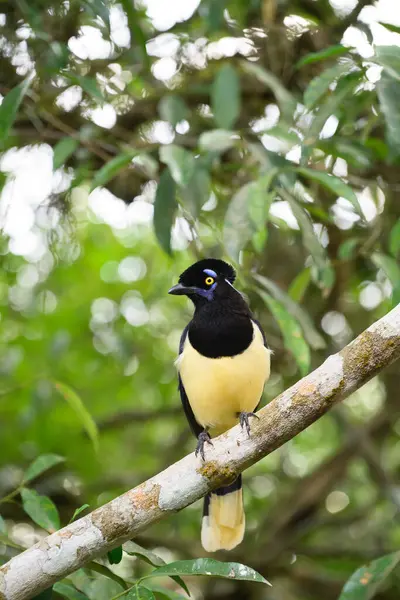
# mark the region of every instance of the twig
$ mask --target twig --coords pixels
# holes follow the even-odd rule
[[[66,135],[78,140],[82,145],[87,147],[92,153],[96,155],[100,158],[105,162],[109,161],[111,157],[100,149],[96,148],[90,140],[84,140],[77,131],[65,123],[57,117],[43,108],[40,112],[41,116],[49,123],[54,126],[58,130],[64,132]]]

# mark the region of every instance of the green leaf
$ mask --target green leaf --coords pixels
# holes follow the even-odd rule
[[[261,82],[265,84],[274,94],[282,114],[286,120],[291,121],[297,105],[296,99],[289,92],[275,75],[266,70],[258,64],[247,61],[241,61],[241,64],[244,71],[250,75],[256,77]]]
[[[369,600],[373,598],[388,576],[400,562],[400,552],[395,552],[379,558],[364,566],[355,571],[345,585],[338,600]]]
[[[143,152],[135,156],[132,161],[133,165],[140,168],[146,176],[150,179],[156,179],[158,175],[158,169],[159,165],[158,160],[155,159],[151,154]]]
[[[337,196],[345,198],[351,203],[358,214],[363,216],[363,214],[356,194],[350,186],[337,177],[324,172],[313,169],[300,167],[296,169],[298,173],[311,180],[317,182]]]
[[[305,137],[305,142],[303,142],[301,164],[307,164],[314,146],[318,140],[321,131],[327,119],[338,112],[343,110],[343,104],[349,95],[353,93],[356,87],[360,84],[362,77],[361,70],[354,73],[350,73],[339,80],[338,84],[331,94],[326,98],[324,102],[319,103],[318,108]]]
[[[74,511],[73,515],[70,520],[69,523],[73,522],[82,512],[88,508],[89,508],[89,504],[83,504],[82,506],[78,508]]]
[[[146,587],[139,585],[135,585],[128,593],[125,597],[129,600],[156,600],[154,594],[151,590]]]
[[[356,237],[348,239],[339,246],[337,255],[339,259],[344,260],[349,260],[354,257],[357,246],[360,242],[360,238]]]
[[[108,30],[110,30],[110,19],[109,8],[104,0],[84,0],[83,5],[90,10],[95,18],[98,16],[102,19]]]
[[[39,594],[33,597],[32,600],[51,600],[53,597],[53,589],[54,588],[50,587]]]
[[[396,260],[390,256],[380,253],[374,253],[371,255],[371,259],[376,266],[384,271],[384,272],[394,288],[400,288],[400,268]]]
[[[330,290],[333,286],[335,282],[335,271],[329,263],[322,269],[312,269],[311,272],[314,281],[324,290]]]
[[[274,225],[282,231],[280,232],[285,232],[287,233],[292,231],[291,227],[288,224],[286,220],[280,217],[270,214],[269,217],[270,222]]]
[[[146,586],[154,592],[157,596],[157,600],[161,599],[162,600],[187,600],[189,596],[180,594],[168,588],[152,584],[154,582],[146,582]]]
[[[164,560],[156,554],[144,548],[138,544],[132,541],[129,541],[122,545],[124,551],[129,555],[133,556],[137,556],[145,560],[149,564],[156,567],[166,564]]]
[[[52,467],[65,461],[64,457],[54,454],[45,454],[38,457],[27,469],[24,474],[23,479],[23,485],[31,481],[40,475],[44,472],[52,468]]]
[[[301,139],[296,131],[288,128],[287,124],[278,122],[277,124],[272,127],[268,127],[267,129],[260,130],[259,134],[261,133],[265,133],[281,141],[286,142],[288,146],[292,147],[301,143]]]
[[[389,248],[392,255],[397,258],[400,251],[400,219],[398,219],[395,224],[392,228],[390,232],[389,239]]]
[[[343,74],[348,72],[352,65],[348,62],[344,63],[339,63],[325,70],[319,75],[312,79],[304,93],[304,103],[307,108],[310,109],[314,107],[325,93],[329,90],[330,85]]]
[[[383,26],[390,31],[394,33],[400,34],[400,27],[396,25],[390,23],[382,22],[382,21],[378,23]]]
[[[7,138],[9,131],[13,124],[17,115],[20,104],[29,87],[33,77],[32,74],[15,87],[4,97],[0,107],[0,143],[3,143]]]
[[[277,176],[279,183],[286,187],[291,188],[296,184],[296,174],[292,171],[293,163],[280,155],[278,153],[267,150],[261,143],[247,143],[248,147],[255,160],[260,164],[261,171],[267,175],[269,174],[272,169],[277,168],[281,171]]]
[[[60,527],[60,521],[57,509],[51,499],[46,496],[39,495],[35,490],[31,490],[27,488],[23,488],[21,491],[21,496],[24,510],[36,524],[47,530],[54,531],[58,530]]]
[[[132,587],[132,583],[122,590],[120,585],[110,578],[92,576],[92,585],[84,585],[84,590],[89,596],[91,600],[111,600],[119,598],[125,600],[127,591]]]
[[[311,280],[311,270],[308,266],[297,275],[290,285],[288,292],[289,297],[295,302],[301,302]]]
[[[154,219],[153,219],[155,234],[160,245],[166,253],[171,254],[171,231],[177,206],[176,199],[176,186],[174,181],[168,168],[165,168],[161,175],[157,188],[154,205]]]
[[[195,170],[187,186],[181,189],[181,194],[187,207],[192,216],[196,218],[201,208],[207,201],[209,199],[211,183],[209,173],[206,169],[201,166],[198,166],[196,160]]]
[[[103,104],[105,100],[102,93],[98,87],[96,79],[91,77],[78,75],[72,75],[66,74],[66,76],[75,84],[79,85],[83,90],[88,95],[94,100],[98,103]]]
[[[294,215],[299,225],[302,234],[303,244],[304,246],[312,256],[319,270],[326,268],[327,260],[325,250],[321,244],[314,230],[312,221],[309,214],[297,201],[293,196],[284,190],[279,190],[282,197],[288,201],[292,209]]]
[[[305,56],[296,63],[295,67],[300,68],[306,65],[341,56],[348,53],[350,48],[344,46],[340,44],[330,46],[320,51],[310,53]]]
[[[62,166],[71,155],[72,155],[79,145],[79,141],[74,138],[70,137],[65,137],[60,140],[55,146],[53,150],[53,169],[56,170]]]
[[[252,245],[256,253],[261,254],[264,248],[268,238],[268,231],[267,227],[263,227],[265,228],[257,231],[252,235],[251,240]]]
[[[7,529],[6,524],[2,516],[0,514],[0,533],[4,535],[7,535]]]
[[[128,24],[131,34],[131,48],[134,49],[138,48],[140,51],[141,59],[148,70],[150,68],[149,59],[146,48],[146,38],[141,27],[139,14],[132,0],[120,0],[128,19]]]
[[[283,305],[262,290],[258,290],[258,292],[271,312],[278,324],[282,334],[285,348],[291,352],[299,368],[301,375],[304,376],[309,372],[311,358],[309,346],[304,339],[299,325],[292,315],[289,314]]]
[[[221,129],[214,129],[214,130],[203,132],[199,137],[199,146],[201,150],[218,152],[220,153],[224,152],[230,148],[234,146],[237,141],[238,137],[234,132]]]
[[[313,223],[309,213],[303,207],[293,196],[284,189],[280,189],[279,192],[282,197],[288,201],[292,209],[294,215],[300,227],[304,246],[310,253],[314,261],[314,266],[311,270],[312,279],[316,282],[318,286],[325,290],[330,289],[334,283],[335,277],[335,272],[331,267],[324,248],[314,230]]]
[[[75,588],[72,583],[67,580],[63,580],[54,584],[53,589],[56,593],[65,598],[69,600],[88,600],[88,597],[80,591]]]
[[[118,564],[122,561],[123,553],[122,546],[117,546],[119,547],[115,548],[107,553],[109,563],[113,565],[114,564]]]
[[[195,160],[193,154],[185,149],[173,144],[161,146],[159,153],[161,161],[167,165],[174,181],[179,185],[184,187],[189,183],[191,178],[193,175],[195,167]]]
[[[223,239],[227,254],[235,260],[238,260],[240,252],[252,237],[256,230],[254,223],[249,213],[249,207],[253,207],[252,210],[254,215],[255,206],[258,206],[258,213],[264,201],[270,204],[271,200],[268,196],[262,180],[243,185],[233,197],[229,205],[225,215],[223,230]]]
[[[0,171],[0,195],[6,183],[8,178],[6,173]]]
[[[320,139],[318,142],[318,147],[323,150],[325,154],[329,155],[330,154],[334,157],[341,157],[353,167],[365,169],[370,166],[373,161],[373,153],[367,146],[371,139],[370,138],[363,143],[353,140],[350,141],[341,136],[335,134],[332,138],[326,139]]]
[[[273,281],[261,275],[255,274],[254,277],[264,288],[271,295],[280,303],[301,326],[305,338],[313,349],[321,349],[326,347],[325,341],[318,331],[315,328],[312,320],[305,310],[298,304]],[[310,279],[310,269],[307,269],[308,283]]]
[[[274,196],[272,193],[268,194],[267,192],[270,188],[278,172],[278,168],[273,168],[269,173],[263,176],[254,182],[254,186],[253,191],[250,195],[247,209],[249,217],[256,231],[264,230],[268,218],[269,212]]]
[[[198,558],[200,559],[184,560],[173,562],[157,568],[148,575],[142,578],[142,580],[149,578],[174,575],[185,576],[196,576],[201,575],[218,577],[238,580],[242,580],[258,582],[270,585],[268,581],[256,571],[249,567],[239,563],[231,562],[223,562],[208,558]]]
[[[45,75],[50,78],[58,74],[68,66],[69,58],[69,51],[68,47],[65,43],[61,43],[57,41],[54,41],[49,44],[41,57],[40,64],[37,64],[39,76]]]
[[[95,452],[98,452],[99,438],[97,425],[77,393],[68,386],[60,382],[55,382],[55,387],[73,410],[78,418],[82,426],[88,435],[93,445]]]
[[[225,64],[219,70],[213,82],[211,92],[211,106],[215,121],[220,128],[225,129],[230,129],[235,123],[240,113],[240,82],[235,68],[229,64]]]
[[[149,564],[155,567],[158,567],[166,564],[164,560],[156,554],[144,548],[132,541],[128,541],[123,546],[123,550],[129,555],[133,556],[137,556],[144,560]],[[190,597],[190,593],[184,581],[178,576],[173,576],[171,577]]]
[[[398,100],[400,96],[400,83],[383,73],[380,80],[376,83],[376,88],[380,104],[381,110],[385,119],[387,142],[397,157],[400,153],[400,108]]]
[[[208,10],[207,16],[208,28],[209,34],[219,30],[223,24],[224,20],[223,16],[225,8],[225,0],[211,0],[206,7]]]
[[[101,168],[96,173],[94,177],[92,182],[91,191],[100,186],[103,186],[116,176],[119,172],[127,166],[131,164],[132,160],[138,152],[135,151],[131,151],[129,152],[125,152],[120,154],[108,162]]]
[[[119,584],[124,590],[128,590],[128,584],[122,578],[112,571],[107,567],[94,561],[92,561],[84,566],[86,568],[100,574],[106,577]]]
[[[384,69],[388,75],[397,80],[400,81],[400,48],[397,46],[376,46],[375,53],[376,51],[376,60]]]
[[[169,122],[174,128],[181,121],[187,118],[188,114],[188,108],[184,101],[180,96],[172,95],[165,95],[160,101],[158,107],[158,111],[162,119]]]

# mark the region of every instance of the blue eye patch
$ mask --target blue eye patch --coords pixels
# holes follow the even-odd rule
[[[217,276],[216,272],[210,269],[204,269],[204,271],[203,272],[208,275],[214,278],[218,277]]]

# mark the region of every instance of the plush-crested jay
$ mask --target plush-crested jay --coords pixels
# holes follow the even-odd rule
[[[185,328],[180,341],[179,356],[176,362],[179,375],[179,389],[184,410],[192,430],[198,439],[196,451],[204,459],[205,443],[211,443],[210,439],[221,434],[239,422],[250,433],[249,417],[253,417],[270,373],[270,353],[261,326],[255,319],[242,295],[233,287],[235,272],[232,266],[221,260],[210,258],[198,261],[181,274],[178,284],[169,290],[169,294],[186,295],[193,301],[195,308],[193,318]],[[231,550],[243,540],[245,524],[242,494],[242,480],[240,475],[232,484],[219,488],[205,497],[201,536],[203,548],[211,553],[220,549]]]

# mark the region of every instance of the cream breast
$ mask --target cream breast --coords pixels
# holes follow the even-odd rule
[[[240,354],[230,357],[211,358],[202,356],[190,343],[188,335],[185,341],[183,350],[176,362],[178,370],[196,420],[202,427],[209,428],[212,435],[218,435],[238,423],[238,416],[240,412],[252,412],[259,403],[265,383],[268,379],[270,374],[270,352],[264,345],[262,333],[257,325],[253,321],[253,338],[251,343],[245,351]]]

